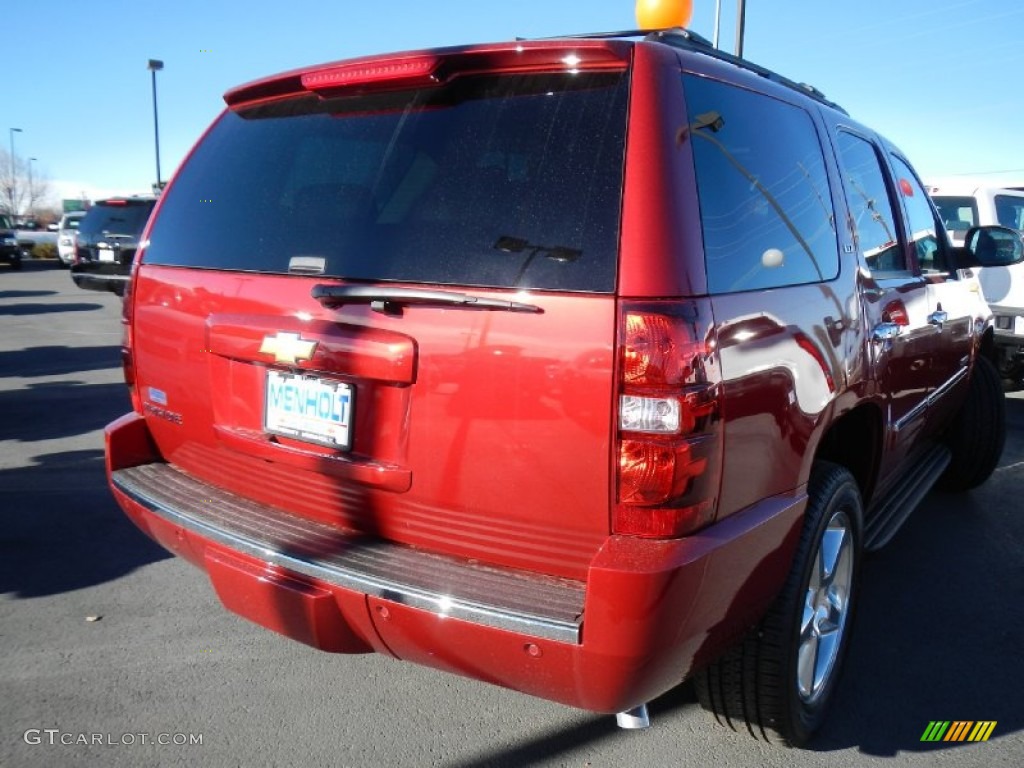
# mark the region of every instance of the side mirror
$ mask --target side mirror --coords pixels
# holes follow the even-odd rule
[[[1024,261],[1024,240],[1020,232],[1010,228],[999,226],[981,226],[969,228],[965,236],[964,247],[959,250],[960,268],[1010,266]]]

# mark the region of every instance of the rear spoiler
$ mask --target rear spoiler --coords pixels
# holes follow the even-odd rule
[[[629,64],[632,44],[626,41],[561,38],[549,41],[526,41],[385,55],[334,63],[284,73],[237,87],[227,92],[223,98],[230,109],[309,92],[325,97],[427,86],[441,85],[460,75],[485,73],[508,74],[535,72],[608,72],[625,70]]]

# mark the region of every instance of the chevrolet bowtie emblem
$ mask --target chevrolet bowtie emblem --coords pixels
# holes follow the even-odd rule
[[[317,341],[309,341],[301,339],[298,334],[292,333],[279,332],[274,336],[266,336],[258,352],[273,355],[276,362],[294,364],[301,360],[310,360],[317,345]]]

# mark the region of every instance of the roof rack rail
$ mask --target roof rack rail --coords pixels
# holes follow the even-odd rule
[[[747,70],[808,96],[823,104],[848,115],[847,111],[838,104],[826,98],[820,90],[809,84],[795,81],[745,59],[715,48],[712,42],[698,34],[682,27],[657,30],[630,30],[611,32],[564,35],[545,39],[592,39],[641,38],[645,41],[663,43],[679,49],[694,51],[705,54]],[[517,36],[516,41],[527,40]]]
[[[696,50],[753,72],[765,78],[809,96],[822,103],[843,113],[848,114],[841,106],[827,99],[820,90],[809,84],[795,81],[745,59],[715,48],[704,39],[682,28],[672,28],[649,32],[643,40],[663,43],[685,50]],[[694,44],[694,37],[699,38],[700,43]]]
[[[668,29],[653,31],[649,29],[643,30],[629,30],[593,33],[582,33],[540,38],[531,38],[517,37],[515,41],[525,41],[531,39],[549,40],[560,39],[604,39],[627,38],[650,38],[652,35],[667,32],[692,42],[696,45],[715,51],[713,43],[702,36],[683,27],[677,27]]]

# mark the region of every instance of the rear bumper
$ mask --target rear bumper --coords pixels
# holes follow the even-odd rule
[[[102,265],[92,262],[81,262],[71,265],[71,277],[79,288],[98,291],[109,291],[123,297],[130,276],[130,269],[106,265]]]
[[[656,541],[611,536],[592,561],[586,583],[486,565],[347,533],[231,494],[190,477],[157,456],[143,418],[132,413],[107,426],[107,469],[115,496],[130,518],[154,540],[207,571],[224,606],[259,624],[323,650],[352,653],[374,651],[479,679],[589,710],[615,713],[652,699],[676,685],[697,666],[711,660],[758,619],[780,587],[790,564],[806,499],[803,494],[771,499],[684,540]]]
[[[159,518],[164,524],[248,558],[334,588],[381,598],[444,616],[520,633],[526,636],[575,644],[579,642],[584,593],[583,584],[563,579],[528,578],[517,573],[475,565],[456,558],[434,555],[377,539],[342,535],[336,528],[294,516],[241,498],[195,479],[168,464],[159,462],[114,471],[110,479],[120,498],[128,499],[146,518]]]

